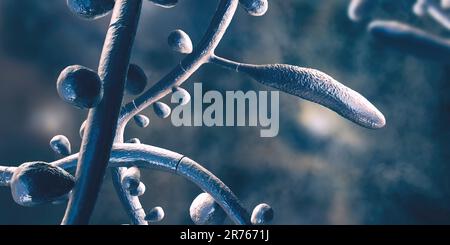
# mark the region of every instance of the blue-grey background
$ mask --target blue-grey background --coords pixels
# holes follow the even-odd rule
[[[366,23],[356,24],[349,21],[346,15],[348,0],[270,0],[270,9],[264,17],[252,17],[239,10],[217,53],[228,58],[251,63],[285,63],[316,68],[326,72],[348,86],[360,92],[376,105],[388,119],[386,128],[374,131],[358,127],[324,108],[289,95],[281,94],[280,117],[280,134],[274,138],[259,138],[259,128],[210,128],[204,127],[174,128],[168,119],[157,119],[150,109],[144,112],[152,119],[150,128],[140,129],[131,122],[126,133],[127,138],[138,137],[145,143],[162,147],[182,153],[201,163],[228,184],[249,210],[262,201],[271,204],[275,211],[274,224],[433,224],[450,223],[450,129],[450,70],[448,66],[402,53],[378,43],[366,33]],[[71,141],[75,151],[79,146],[78,129],[87,112],[75,109],[60,100],[55,89],[56,78],[64,67],[76,63],[96,69],[109,17],[95,21],[85,21],[70,13],[63,0],[0,0],[0,164],[14,165],[33,160],[53,161],[55,157],[47,143],[55,134],[65,134]],[[158,8],[145,1],[140,25],[131,61],[141,65],[150,76],[151,85],[178,63],[181,56],[173,53],[166,44],[166,38],[171,29],[180,28],[190,34],[194,44],[199,41],[216,7],[217,1],[203,0],[180,0],[180,4],[172,9]],[[157,205],[164,207],[166,214],[163,224],[191,224],[188,211],[190,203],[201,190],[184,179],[166,173],[145,171],[143,177],[148,189],[141,201],[147,209]],[[2,187],[0,191],[0,224],[58,224],[64,212],[64,205],[29,208],[18,207],[12,200],[9,189]],[[203,90],[263,90],[267,89],[244,76],[213,66],[204,66],[183,86],[192,92],[193,82],[203,82]],[[127,218],[115,194],[109,176],[105,180],[92,220],[93,224],[127,224]],[[402,20],[443,36],[450,37],[430,19],[419,19],[410,14],[413,0],[385,1],[373,13],[379,18]]]

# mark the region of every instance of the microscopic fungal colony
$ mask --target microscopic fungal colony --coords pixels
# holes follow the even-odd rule
[[[74,153],[68,137],[59,134],[51,139],[50,146],[62,158],[49,163],[37,161],[24,163],[17,167],[0,166],[0,185],[11,188],[12,197],[17,204],[30,207],[46,203],[67,203],[66,212],[60,224],[68,225],[88,224],[106,172],[111,171],[116,192],[129,217],[131,224],[144,225],[161,221],[165,214],[162,207],[143,208],[139,198],[146,189],[140,170],[163,171],[183,177],[197,185],[203,192],[194,199],[189,210],[192,221],[196,224],[222,224],[227,217],[236,224],[269,224],[276,213],[269,204],[261,203],[249,212],[230,189],[212,173],[190,158],[174,151],[142,143],[138,138],[124,139],[125,126],[133,119],[138,126],[144,128],[150,125],[148,117],[140,113],[151,105],[157,117],[166,118],[171,114],[171,107],[159,100],[176,92],[180,104],[188,104],[192,96],[181,86],[204,64],[213,64],[248,76],[257,82],[272,88],[324,106],[356,124],[369,129],[379,129],[386,125],[385,117],[376,107],[359,93],[339,82],[334,78],[319,70],[287,64],[249,64],[230,60],[217,54],[216,50],[234,17],[236,10],[240,5],[250,16],[263,16],[269,8],[269,0],[220,0],[216,11],[201,41],[194,46],[188,33],[178,29],[168,34],[167,42],[173,51],[185,55],[165,76],[145,90],[148,79],[143,69],[136,64],[130,64],[131,51],[139,22],[142,4],[153,4],[158,7],[169,8],[176,6],[178,0],[67,0],[67,6],[75,15],[88,20],[102,18],[112,13],[97,71],[78,65],[72,65],[62,70],[56,82],[56,91],[63,101],[77,108],[90,111],[80,130],[80,135],[83,139],[79,152]],[[390,22],[373,22],[368,29],[376,36],[395,42],[407,39],[436,51],[436,55],[448,56],[450,49],[446,41],[432,37],[425,37],[422,32]],[[351,1],[349,12],[351,19],[357,21],[366,17],[366,13],[373,7],[374,1]],[[425,1],[417,1],[424,5],[419,12],[425,14],[435,13],[435,6]],[[124,92],[134,97],[131,101],[124,101]],[[448,1],[442,1],[442,8],[448,8]]]

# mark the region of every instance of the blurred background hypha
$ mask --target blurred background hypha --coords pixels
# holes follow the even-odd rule
[[[137,137],[145,143],[180,152],[201,163],[224,181],[250,210],[261,201],[271,204],[275,212],[274,224],[431,224],[450,223],[450,76],[449,66],[405,54],[375,41],[366,31],[366,23],[352,23],[347,16],[348,0],[271,0],[268,13],[262,17],[250,17],[241,8],[217,52],[221,56],[252,63],[285,63],[315,68],[326,72],[344,84],[360,92],[376,105],[386,115],[387,127],[380,130],[364,129],[319,106],[286,94],[280,94],[280,132],[276,138],[260,138],[258,127],[173,127],[169,119],[159,119],[147,110],[152,127],[141,129],[131,122],[125,139]],[[0,0],[0,162],[4,165],[18,165],[23,162],[36,160],[51,161],[56,157],[47,143],[56,134],[67,135],[76,151],[80,142],[78,130],[86,115],[86,111],[77,110],[59,99],[55,86],[58,73],[68,65],[79,64],[96,69],[109,18],[86,22],[70,13],[64,0],[39,1],[33,0]],[[163,9],[145,2],[132,60],[144,68],[152,84],[178,63],[181,56],[173,53],[166,43],[167,36],[173,29],[182,28],[197,43],[205,30],[216,7],[218,1],[200,0],[185,0],[172,9]],[[196,186],[179,177],[160,172],[143,171],[143,180],[149,188],[141,200],[145,207],[162,206],[166,212],[165,224],[191,224],[189,209],[191,201],[201,192]],[[0,224],[58,224],[63,216],[65,205],[24,208],[15,204],[8,188],[0,188]],[[263,90],[267,88],[242,75],[212,66],[205,66],[184,86],[192,93],[194,82],[202,82],[204,90]],[[410,11],[415,0],[383,1],[375,9],[373,15],[383,19],[394,19],[408,23],[445,37],[450,36],[430,18],[418,18]],[[119,224],[128,222],[108,175],[103,186],[91,223]]]

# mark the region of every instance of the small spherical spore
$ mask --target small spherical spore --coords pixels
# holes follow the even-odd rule
[[[446,10],[450,9],[450,0],[443,0],[439,1],[441,2],[441,9],[442,7],[445,11]]]
[[[426,9],[428,4],[427,0],[417,0],[413,6],[413,13],[418,16],[424,16],[426,13]]]
[[[175,7],[178,2],[178,0],[149,0],[149,1],[158,6],[165,8],[170,8]]]
[[[190,216],[193,222],[197,225],[218,225],[223,223],[226,217],[226,214],[220,206],[216,203],[214,199],[210,194],[206,193],[202,193],[196,197],[193,201],[191,205],[189,210],[190,212]]]
[[[58,78],[57,83],[57,90],[60,97],[66,102],[74,106],[82,109],[91,108],[95,107],[101,100],[103,91],[102,88],[102,82],[97,73],[92,70],[82,66],[77,65],[73,65],[66,68],[62,71]]]
[[[268,1],[266,0],[240,0],[240,3],[247,13],[253,16],[261,16],[265,14],[267,12],[268,8]]]
[[[129,191],[131,196],[138,196],[136,197],[143,195],[145,193],[146,189],[146,187],[144,183],[140,182],[137,188],[133,189],[130,189]]]
[[[189,92],[184,89],[180,87],[177,87],[173,89],[173,93],[172,97],[176,100],[179,101],[180,105],[185,105],[189,103],[191,99]]]
[[[145,217],[145,220],[149,222],[154,223],[159,222],[164,219],[165,214],[163,208],[158,206],[159,207],[155,207],[150,210]]]
[[[137,125],[142,128],[146,128],[149,124],[149,122],[150,122],[148,117],[144,115],[139,114],[139,115],[134,116],[134,120]]]
[[[136,167],[133,166],[133,167],[128,168],[122,176],[121,181],[121,182],[125,189],[129,190],[131,192],[136,192],[141,182],[140,181],[140,170]]]
[[[135,144],[141,144],[141,141],[137,138],[131,138],[133,139],[129,139],[126,143]]]
[[[50,145],[53,150],[57,153],[64,156],[67,156],[71,154],[71,146],[70,142],[66,136],[62,135],[55,135],[50,141]]]
[[[272,221],[274,214],[273,209],[267,204],[264,203],[257,205],[253,210],[251,217],[251,223],[254,225],[259,225],[266,224]]]
[[[15,171],[11,180],[11,190],[12,196],[15,202],[20,205],[29,207],[51,202],[63,198],[73,187],[75,183],[75,178],[63,169],[44,162],[30,162],[20,165]]]
[[[157,102],[153,104],[153,108],[155,113],[159,118],[163,118],[163,119],[168,117],[171,113],[171,108],[166,104],[161,102]]]
[[[81,17],[88,19],[97,19],[102,17],[106,15],[113,9],[115,1],[113,0],[67,0],[67,4],[70,10],[74,13]]]
[[[191,40],[188,34],[183,31],[179,29],[172,31],[168,37],[168,44],[172,49],[173,51],[184,54],[188,54],[192,53],[193,49],[193,45]]]
[[[130,64],[128,69],[127,78],[125,86],[126,91],[130,94],[134,95],[138,95],[142,93],[147,85],[148,78],[142,68],[135,64]]]

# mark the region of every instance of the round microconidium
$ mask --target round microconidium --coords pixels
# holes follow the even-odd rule
[[[70,10],[77,15],[83,18],[92,20],[100,18],[106,15],[113,9],[115,1],[113,0],[67,0],[67,4]]]
[[[44,162],[30,162],[20,165],[15,171],[11,180],[11,190],[12,196],[15,202],[20,205],[29,207],[51,202],[62,199],[66,195],[68,194],[75,184],[75,178],[63,169]]]
[[[266,224],[272,221],[274,214],[273,209],[267,204],[264,203],[257,205],[254,209],[251,216],[251,223],[254,225],[259,225]]]
[[[177,30],[172,31],[168,37],[168,45],[176,52],[184,54],[188,54],[192,53],[193,49],[193,45],[191,40],[188,34],[181,30],[177,29]]]
[[[134,116],[134,120],[137,125],[142,128],[144,128],[148,127],[148,126],[150,122],[148,117],[144,115],[139,114],[139,115]]]
[[[128,168],[122,176],[121,182],[125,189],[129,190],[130,191],[136,191],[138,188],[141,182],[140,179],[140,171],[137,167],[133,166],[133,167]]]
[[[58,78],[57,83],[57,90],[60,97],[66,102],[72,105],[81,109],[92,108],[96,106],[101,100],[103,92],[102,89],[102,82],[97,73],[92,70],[82,66],[78,65],[74,65],[66,68],[62,71]]]
[[[206,193],[202,193],[196,197],[193,201],[191,205],[189,210],[190,212],[190,216],[193,222],[197,225],[218,225],[223,224],[226,217],[226,214],[220,206],[216,203],[214,199],[210,194]]]
[[[159,222],[164,219],[165,214],[163,208],[158,206],[151,209],[147,214],[145,218],[148,222],[154,223]]]
[[[131,196],[137,196],[137,197],[141,196],[145,193],[146,189],[146,187],[144,183],[140,182],[137,188],[133,189],[129,189],[129,192]]]
[[[157,102],[153,104],[153,108],[155,113],[158,117],[163,119],[168,117],[171,113],[171,108],[166,104],[162,102]]]
[[[127,75],[127,79],[125,87],[126,91],[130,94],[134,95],[138,95],[143,92],[147,84],[148,79],[144,71],[138,66],[134,64],[130,64],[129,67]]]
[[[247,13],[253,16],[261,16],[265,14],[267,12],[268,8],[268,1],[266,0],[240,0],[240,3]]]
[[[66,136],[62,135],[55,135],[50,141],[50,145],[53,150],[57,153],[64,156],[67,156],[71,154],[71,146],[70,142]]]

